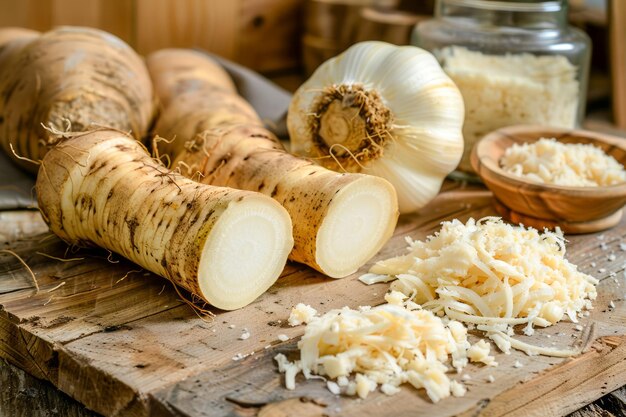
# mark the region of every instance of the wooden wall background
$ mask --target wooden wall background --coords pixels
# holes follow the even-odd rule
[[[198,47],[211,51],[261,72],[273,72],[297,67],[300,63],[301,13],[304,0],[0,0],[0,26],[21,26],[43,31],[59,25],[77,25],[97,27],[112,33],[122,38],[142,54],[166,47]]]

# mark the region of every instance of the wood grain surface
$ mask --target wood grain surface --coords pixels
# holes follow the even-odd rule
[[[112,33],[121,38],[143,55],[158,49],[173,47],[202,48],[261,72],[270,72],[296,68],[300,65],[301,14],[304,3],[300,0],[73,0],[0,0],[0,26],[21,26],[41,31],[46,31],[58,25],[74,25],[96,27]]]
[[[72,251],[54,237],[44,234],[9,244],[34,270],[41,291],[35,292],[31,278],[16,258],[8,254],[0,254],[0,356],[37,377],[46,380],[91,409],[106,416],[252,416],[322,415],[337,416],[391,415],[397,416],[434,415],[564,415],[626,384],[626,305],[624,301],[626,254],[619,246],[626,238],[626,220],[603,234],[570,237],[567,256],[584,271],[601,279],[592,315],[580,323],[584,330],[576,332],[574,323],[564,322],[520,339],[549,346],[584,348],[584,354],[571,360],[525,355],[519,352],[496,355],[500,367],[490,368],[471,365],[464,371],[471,375],[466,397],[446,399],[437,404],[430,403],[422,390],[405,387],[393,398],[375,392],[365,400],[332,395],[321,381],[298,379],[297,390],[287,391],[272,359],[278,351],[295,358],[297,340],[304,328],[285,325],[291,306],[304,301],[322,312],[338,307],[381,304],[387,285],[365,286],[355,279],[359,274],[340,280],[331,280],[301,265],[289,264],[275,286],[247,308],[229,312],[215,311],[215,319],[202,319],[181,301],[168,282],[114,256],[109,263],[106,252],[94,250]],[[448,183],[446,191],[418,214],[402,217],[394,237],[377,256],[376,260],[403,253],[405,234],[420,240],[437,229],[440,222],[447,219],[477,217],[495,214],[491,193],[483,189]],[[237,339],[245,327],[252,334],[248,340]],[[293,339],[279,343],[277,334],[286,334]],[[251,355],[240,361],[231,360],[237,354]],[[518,369],[512,366],[518,359],[524,366]],[[489,375],[494,375],[495,383],[486,382]],[[46,254],[69,260],[50,259]]]

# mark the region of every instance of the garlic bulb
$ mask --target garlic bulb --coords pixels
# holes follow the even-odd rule
[[[397,190],[400,212],[410,212],[421,208],[436,196],[444,179],[458,164],[463,151],[462,125],[464,118],[463,98],[456,86],[443,71],[434,56],[418,47],[393,45],[382,42],[370,41],[356,44],[340,55],[325,62],[315,72],[296,92],[289,107],[287,122],[293,152],[310,157],[325,167],[340,171],[359,172],[380,176],[391,182]]]

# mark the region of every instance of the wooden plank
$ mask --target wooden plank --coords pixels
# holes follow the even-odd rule
[[[96,27],[117,35],[133,46],[135,42],[133,29],[134,7],[134,0],[22,0],[18,1],[10,0],[0,0],[0,8],[3,12],[0,16],[0,27],[7,26],[20,26],[42,31],[46,31],[56,26],[65,25],[72,25]]]
[[[99,19],[99,12],[101,0],[52,0],[52,27],[56,26],[65,25],[81,26],[98,27]]]
[[[626,130],[626,45],[625,41],[626,37],[626,3],[622,0],[610,0],[609,5],[610,10],[609,14],[610,24],[610,47],[611,73],[613,84],[613,104],[614,120],[617,126]]]
[[[62,25],[86,26],[99,28],[114,34],[130,44],[135,45],[133,26],[134,25],[133,18],[134,0],[52,0],[52,12],[51,27]]]
[[[49,30],[51,23],[52,0],[22,0],[18,1],[12,0],[0,0],[0,10],[3,10],[0,14],[0,27],[9,26],[17,26],[29,28],[41,31]]]
[[[235,1],[211,0],[136,0],[136,47],[139,53],[146,54],[158,49],[169,47],[193,47],[202,48],[215,53],[229,59],[235,58],[236,52],[236,38],[238,29],[240,0]]]
[[[304,3],[300,0],[243,0],[240,7],[239,28],[237,33],[236,60],[244,65],[261,72],[267,72],[299,67],[300,59],[301,16]]]
[[[96,415],[77,402],[60,392],[53,386],[31,376],[20,369],[0,359],[0,397],[0,416],[23,417],[49,417],[53,416],[68,417],[97,417]]]
[[[599,340],[593,347],[591,351],[564,364],[556,367],[548,372],[524,384],[517,386],[490,400],[487,406],[472,410],[466,416],[476,415],[479,410],[482,416],[542,416],[565,415],[624,385],[626,372],[626,337],[608,337]]]
[[[290,264],[274,287],[247,308],[230,312],[215,311],[216,317],[211,321],[202,320],[178,300],[176,293],[161,280],[136,274],[112,286],[131,266],[113,265],[97,258],[75,264],[49,260],[45,262],[27,254],[42,246],[55,255],[63,250],[52,241],[23,241],[18,248],[37,274],[42,289],[38,295],[31,289],[16,289],[0,296],[3,314],[0,318],[0,355],[38,376],[49,380],[62,390],[100,414],[141,416],[154,415],[320,415],[452,415],[471,411],[488,404],[485,399],[505,399],[508,392],[525,393],[524,386],[542,386],[531,381],[539,374],[552,383],[570,372],[583,374],[590,369],[597,371],[589,381],[573,386],[567,395],[581,395],[580,388],[585,390],[588,401],[614,385],[626,383],[618,360],[626,360],[626,354],[616,341],[602,356],[595,348],[574,361],[543,357],[528,357],[519,352],[497,355],[498,369],[471,365],[466,370],[472,377],[466,397],[447,399],[435,405],[429,402],[423,391],[405,387],[394,398],[375,393],[365,401],[331,395],[321,381],[305,381],[299,377],[296,391],[285,391],[272,359],[278,351],[295,356],[295,339],[302,334],[303,327],[289,327],[285,323],[292,306],[305,301],[321,311],[343,306],[374,305],[381,303],[387,285],[365,286],[356,280],[357,275],[341,280],[332,280],[299,265]],[[626,284],[623,272],[626,256],[618,244],[626,238],[626,218],[619,226],[600,235],[571,237],[567,256],[583,270],[602,279],[592,315],[583,321],[584,331],[576,332],[572,323],[563,322],[549,328],[538,330],[533,337],[518,336],[530,342],[565,347],[589,345],[598,337],[619,336],[625,333],[626,309],[622,294]],[[445,191],[431,204],[417,215],[402,217],[395,235],[376,258],[386,258],[404,252],[406,234],[420,240],[436,230],[440,221],[452,218],[480,217],[494,214],[490,192],[475,187],[463,189],[448,183]],[[0,256],[0,271],[10,269],[15,277],[23,273],[12,258]],[[59,284],[53,270],[58,267],[66,284],[54,291],[60,297],[44,305],[49,297],[45,292]],[[557,414],[568,410],[555,404],[564,396],[555,395],[540,399]],[[244,326],[252,335],[247,341],[238,339]],[[278,334],[286,334],[293,339],[283,344],[277,340]],[[231,360],[237,354],[253,353],[242,361]],[[524,364],[523,369],[512,368],[516,359]],[[562,363],[572,369],[566,372],[555,366]],[[489,374],[496,378],[496,384],[486,382]],[[613,311],[606,308],[611,300],[617,305]],[[618,259],[610,261],[607,255],[613,251]],[[10,274],[0,274],[0,283],[9,278]],[[601,250],[600,241],[607,245],[608,251]]]

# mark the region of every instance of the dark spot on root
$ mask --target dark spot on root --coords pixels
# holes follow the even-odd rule
[[[167,262],[165,258],[162,258],[161,262],[160,262],[162,267],[167,268]]]
[[[244,162],[248,160],[250,157],[250,155],[247,155],[247,156],[243,158],[243,160]]]
[[[261,138],[270,139],[270,137],[268,135],[264,134],[260,134],[256,133],[258,134],[251,134],[250,137],[257,138]]]
[[[296,196],[292,196],[289,200],[289,202],[294,202],[296,198],[294,197]]]
[[[258,191],[262,190],[265,186],[265,182],[263,180],[259,185],[258,187]]]
[[[278,191],[278,185],[276,185],[272,191],[271,193],[271,197],[273,198],[277,195]]]
[[[130,219],[126,220],[126,223],[129,229],[131,242],[132,245],[135,250],[139,251],[139,249],[136,244],[135,241],[135,237],[136,229],[139,225],[139,221],[135,218]]]
[[[126,145],[120,144],[119,144],[115,146],[117,149],[123,152],[127,152],[132,150],[132,148]]]
[[[204,222],[207,222],[214,213],[216,211],[213,209],[211,209],[207,214],[205,217]]]
[[[243,200],[244,198],[244,196],[241,196],[235,201],[239,202]]]
[[[113,193],[113,190],[111,189],[108,194],[107,196],[107,200],[108,200],[112,197]]]

